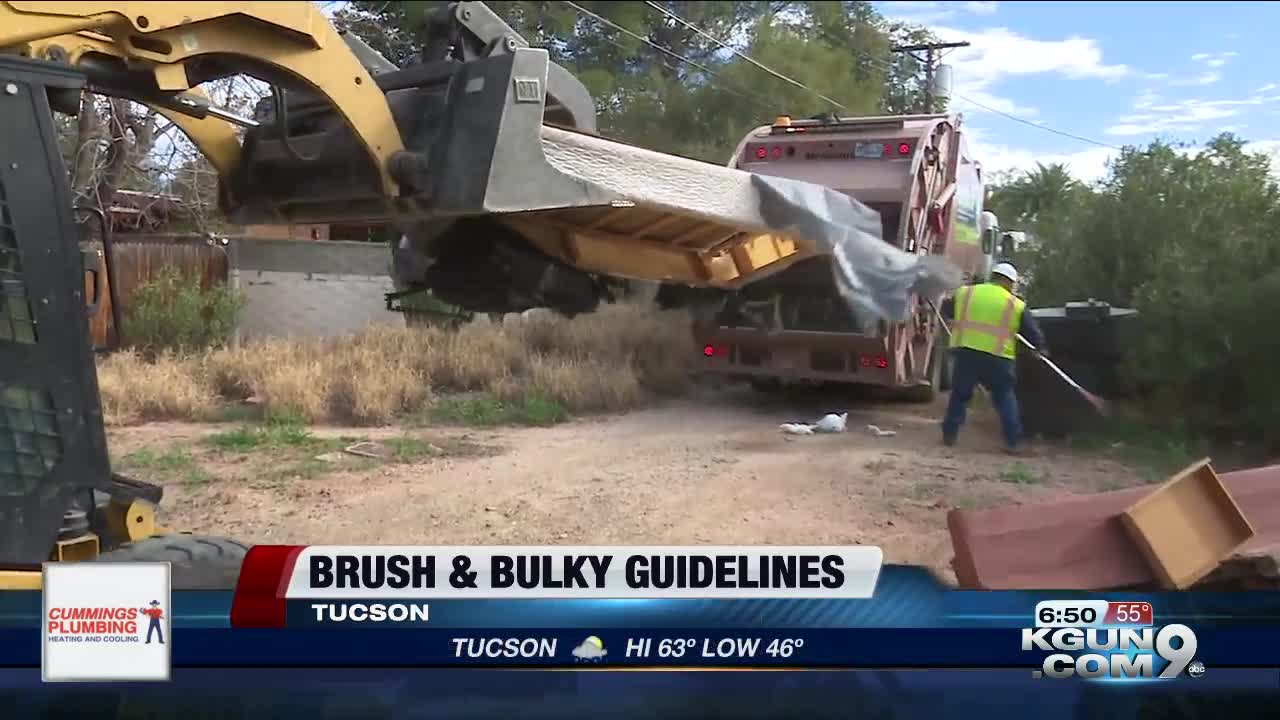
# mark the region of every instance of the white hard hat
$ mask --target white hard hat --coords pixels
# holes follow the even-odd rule
[[[1003,262],[996,265],[991,271],[991,275],[999,275],[1006,278],[1015,283],[1019,280],[1017,271],[1011,263]]]

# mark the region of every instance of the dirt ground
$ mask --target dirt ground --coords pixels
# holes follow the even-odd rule
[[[874,544],[885,548],[886,561],[929,565],[949,577],[950,545],[945,522],[947,510],[1043,500],[1071,493],[1114,489],[1140,483],[1140,474],[1112,459],[1039,443],[1034,457],[1014,460],[1000,453],[996,420],[979,397],[957,448],[942,447],[937,424],[944,406],[872,403],[824,395],[763,395],[734,388],[700,390],[695,396],[618,416],[587,418],[548,428],[312,429],[316,436],[385,439],[408,432],[440,449],[467,448],[405,463],[354,462],[340,451],[323,471],[282,478],[279,459],[266,450],[242,454],[214,451],[201,439],[234,426],[161,423],[111,429],[113,456],[183,447],[200,466],[200,478],[164,478],[163,522],[170,527],[260,543],[371,544]],[[796,437],[779,433],[779,422],[815,419],[826,411],[850,411],[846,434]],[[866,429],[870,423],[897,434],[878,438]]]

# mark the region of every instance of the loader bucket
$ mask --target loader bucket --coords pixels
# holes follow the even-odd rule
[[[360,165],[364,156],[348,130],[336,124],[307,138],[316,155],[307,165],[296,163],[267,136],[246,141],[246,157],[224,197],[229,215],[237,222],[327,222],[387,218],[406,234],[395,254],[399,285],[430,285],[445,300],[479,310],[517,309],[540,304],[588,311],[591,275],[731,290],[816,254],[833,254],[837,285],[863,315],[905,320],[912,293],[936,297],[959,284],[959,276],[940,258],[923,258],[901,252],[882,240],[879,215],[847,195],[809,183],[764,176],[626,145],[574,128],[550,125],[547,98],[586,97],[580,84],[551,63],[545,49],[524,48],[450,66],[445,83],[386,92],[408,151],[394,158],[390,169],[402,192],[389,209],[379,192],[375,169]]]

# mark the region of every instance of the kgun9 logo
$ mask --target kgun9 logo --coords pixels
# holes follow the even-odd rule
[[[1076,676],[1087,679],[1109,678],[1114,679],[1174,679],[1191,666],[1192,675],[1197,676],[1203,672],[1203,665],[1193,662],[1199,644],[1195,632],[1183,624],[1171,624],[1158,628],[1087,628],[1069,627],[1053,629],[1044,627],[1022,629],[1022,650],[1050,652],[1040,669],[1033,672],[1033,677],[1066,678]],[[1157,676],[1156,660],[1162,665]]]

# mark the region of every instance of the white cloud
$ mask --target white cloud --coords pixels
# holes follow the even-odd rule
[[[986,142],[984,133],[972,126],[968,130],[970,147],[975,158],[982,164],[985,173],[989,178],[993,173],[1027,171],[1035,169],[1037,163],[1047,165],[1057,163],[1064,164],[1075,178],[1087,183],[1093,183],[1105,177],[1107,172],[1107,163],[1119,155],[1119,151],[1108,148],[1093,148],[1072,152],[1037,152]],[[1271,158],[1273,173],[1280,179],[1280,138],[1246,143],[1245,148],[1247,152],[1261,153]],[[1198,147],[1180,148],[1176,151],[1187,154],[1196,153]]]
[[[1010,147],[987,141],[985,132],[971,126],[968,130],[968,142],[974,157],[982,164],[985,175],[1013,171],[1024,171],[1034,169],[1037,163],[1046,164],[1061,163],[1067,166],[1074,177],[1086,182],[1093,182],[1105,176],[1107,161],[1119,153],[1114,149],[1098,147],[1072,152],[1061,152],[1045,153]]]
[[[1170,80],[1169,84],[1173,86],[1202,86],[1214,84],[1221,80],[1222,76],[1218,71],[1208,71],[1191,77],[1183,77]]]
[[[1153,91],[1149,90],[1143,93],[1134,100],[1133,108],[1138,109],[1147,109],[1153,106],[1160,97],[1158,94]]]
[[[982,164],[983,172],[988,178],[996,173],[1019,172],[1036,169],[1036,164],[1049,165],[1057,162],[1066,165],[1072,176],[1082,182],[1093,183],[1107,176],[1107,163],[1121,153],[1108,147],[1091,147],[1091,149],[1072,152],[1036,152],[998,145],[989,145],[970,136],[969,143],[975,158]],[[1262,140],[1245,143],[1244,150],[1250,152],[1258,152],[1271,158],[1271,172],[1280,180],[1280,140]],[[1196,152],[1198,147],[1186,147],[1178,152]]]
[[[1191,56],[1192,62],[1200,62],[1211,68],[1218,68],[1223,66],[1239,55],[1239,53],[1234,51],[1228,51],[1219,53],[1196,53]]]
[[[1053,74],[1075,79],[1094,78],[1110,81],[1132,74],[1132,70],[1125,65],[1104,63],[1101,49],[1095,40],[1076,36],[1058,40],[1043,40],[1031,38],[1005,28],[993,28],[977,31],[965,31],[953,28],[934,26],[933,30],[942,40],[968,40],[971,46],[954,50],[946,56],[945,62],[953,67],[954,93],[961,102],[966,98],[1003,112],[1026,116],[1038,114],[1035,108],[1022,106],[1013,100],[997,95],[992,89],[995,84],[1008,77],[1042,74]]]
[[[1277,89],[1280,86],[1275,83],[1267,83],[1257,88],[1254,92],[1257,93],[1263,93]]]
[[[883,13],[891,19],[918,24],[927,24],[953,18],[963,12],[975,15],[990,15],[998,12],[998,2],[990,1],[948,2],[937,2],[902,0],[892,0],[881,4]]]
[[[1280,96],[1265,95],[1265,90],[1274,89],[1263,86],[1251,96],[1243,99],[1225,99],[1213,100],[1191,99],[1159,103],[1160,97],[1151,91],[1136,98],[1133,105],[1138,112],[1117,118],[1114,124],[1106,129],[1107,134],[1124,137],[1188,131],[1202,128],[1206,123],[1239,116],[1250,108],[1280,101]],[[1227,129],[1218,127],[1218,131]]]

